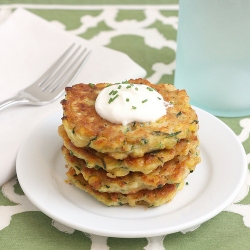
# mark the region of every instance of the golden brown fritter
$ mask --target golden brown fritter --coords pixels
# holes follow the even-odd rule
[[[102,169],[87,168],[84,160],[78,158],[70,154],[70,152],[63,145],[62,152],[65,158],[67,165],[74,168],[77,174],[82,174],[84,178],[92,188],[100,192],[118,192],[124,194],[135,193],[141,190],[145,189],[152,190],[163,186],[166,184],[180,183],[183,182],[190,172],[194,170],[196,166],[200,161],[199,153],[195,147],[191,149],[189,154],[185,156],[177,156],[173,159],[167,162],[150,173],[146,175],[140,172],[131,172],[127,175],[123,177],[110,178],[106,175],[106,171]]]
[[[125,176],[131,171],[135,172],[138,171],[147,174],[151,172],[158,167],[163,165],[166,162],[172,159],[177,155],[187,155],[191,147],[197,147],[199,142],[195,134],[189,138],[183,139],[178,142],[174,148],[170,149],[165,149],[149,153],[147,153],[142,157],[137,158],[133,158],[129,156],[122,160],[118,160],[111,157],[105,154],[96,151],[88,147],[80,148],[76,147],[70,140],[64,128],[61,124],[58,129],[58,134],[62,137],[64,145],[70,152],[72,154],[78,158],[85,160],[86,167],[91,168],[101,168],[107,170],[107,176],[112,177]]]
[[[179,190],[184,186],[182,182],[181,185],[171,184],[167,184],[163,187],[152,190],[142,190],[136,193],[132,194],[111,193],[99,192],[93,189],[85,180],[81,174],[77,174],[73,168],[70,168],[67,173],[68,181],[75,185],[77,187],[83,190],[87,193],[91,195],[97,200],[108,206],[120,206],[124,204],[127,204],[131,206],[142,205],[149,207],[153,207],[159,206],[168,202],[172,200],[178,190]]]
[[[131,83],[147,85],[159,92],[163,96],[164,100],[173,104],[173,106],[167,109],[167,114],[163,116],[155,122],[132,122],[125,126],[112,123],[102,118],[96,113],[95,106],[95,101],[100,91],[109,84],[105,83],[95,84],[77,84],[71,87],[66,87],[66,97],[61,103],[63,107],[64,114],[62,120],[65,129],[69,138],[76,147],[89,147],[94,149],[99,152],[107,154],[116,159],[123,159],[128,156],[135,157],[142,157],[145,153],[163,149],[172,149],[180,139],[186,138],[198,130],[198,121],[196,113],[189,104],[189,98],[184,90],[178,90],[173,86],[169,84],[159,84],[155,85],[151,84],[145,79],[128,80]]]

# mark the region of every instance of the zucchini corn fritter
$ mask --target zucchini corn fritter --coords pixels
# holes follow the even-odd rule
[[[144,84],[157,91],[161,94],[165,101],[172,104],[167,110],[166,114],[154,122],[132,122],[125,126],[109,122],[98,115],[95,110],[95,100],[102,89],[110,84],[105,83],[95,84],[77,84],[71,87],[67,87],[65,99],[61,101],[63,109],[62,125],[57,129],[63,141],[62,152],[69,169],[67,173],[69,182],[88,193],[106,205],[115,206],[126,204],[133,206],[137,205],[158,206],[170,201],[182,187],[185,179],[195,168],[200,161],[197,133],[199,127],[197,115],[189,103],[189,98],[184,90],[178,90],[171,84],[161,84],[153,85],[144,79],[128,80],[128,82],[134,84]]]
[[[167,109],[167,114],[163,116],[155,122],[132,122],[125,126],[109,122],[98,115],[95,109],[95,101],[101,90],[108,86],[108,84],[97,84],[94,86],[87,84],[79,84],[66,88],[66,96],[62,103],[64,114],[62,121],[65,130],[72,143],[77,147],[89,147],[99,152],[104,153],[116,159],[123,159],[128,156],[137,157],[142,157],[145,153],[163,149],[172,149],[180,139],[186,138],[198,130],[197,115],[190,105],[188,97],[185,90],[176,90],[171,84],[160,84],[154,85],[145,80],[130,80],[129,82],[137,84],[145,84],[159,92],[163,97],[165,101],[171,103],[173,106]]]

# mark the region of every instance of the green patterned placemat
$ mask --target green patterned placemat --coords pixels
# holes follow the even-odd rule
[[[153,83],[164,82],[173,83],[174,79],[176,44],[176,36],[178,24],[178,1],[119,1],[120,5],[115,5],[118,1],[96,1],[85,0],[84,4],[80,1],[75,0],[70,2],[60,0],[48,1],[19,1],[0,1],[0,21],[6,19],[16,7],[23,7],[59,27],[95,43],[104,46],[126,53],[147,71],[147,78]],[[89,235],[67,227],[49,218],[32,205],[23,193],[15,178],[4,185],[0,194],[0,249],[93,249],[109,249],[113,250],[132,249],[136,250],[181,249],[250,249],[250,198],[248,194],[250,182],[249,172],[245,184],[235,202],[214,218],[195,228],[174,234],[148,238],[126,239]],[[250,160],[250,116],[240,118],[221,118],[238,136],[246,151],[249,164]]]

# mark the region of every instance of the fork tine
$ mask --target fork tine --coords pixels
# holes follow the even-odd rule
[[[43,92],[45,90],[53,84],[55,80],[57,80],[60,76],[65,70],[68,65],[73,59],[81,48],[81,45],[79,45],[73,52],[65,61],[61,61],[61,63],[57,65],[57,68],[55,68],[55,72],[53,72],[44,82],[42,86],[41,84]],[[84,53],[86,50],[85,48]]]
[[[74,43],[63,53],[49,69],[32,84],[18,92],[17,95],[2,102],[0,102],[0,110],[6,107],[17,104],[43,105],[47,104],[52,102],[58,98],[62,95],[67,85],[72,85],[73,80],[82,68],[85,62],[88,58],[91,52],[90,49],[86,55],[87,48],[80,52],[81,46],[74,51],[71,55],[69,53],[76,43]],[[52,75],[53,80],[51,85],[47,89],[43,91],[42,88],[46,86],[42,87],[47,81]],[[66,61],[69,62],[70,60],[70,66],[68,63],[63,66],[61,64]],[[57,74],[59,70],[62,73]]]
[[[56,81],[58,82],[55,82],[50,90],[51,93],[58,89],[60,87],[61,87],[59,91],[57,92],[61,92],[64,91],[64,88],[69,85],[73,82],[74,78],[82,68],[84,64],[91,52],[90,50],[82,59],[82,56],[86,53],[86,49],[84,49],[79,55],[71,64],[68,68],[60,77],[61,78]],[[61,81],[61,79],[64,79],[64,80],[65,81]],[[65,78],[65,76],[67,76],[66,80]],[[80,61],[80,62],[77,61],[81,60]]]
[[[38,86],[42,86],[43,84],[46,80],[51,74],[58,66],[58,64],[60,64],[63,59],[65,59],[68,54],[75,45],[75,43],[74,43],[60,56],[54,63],[41,77],[36,80],[35,84],[38,84]]]

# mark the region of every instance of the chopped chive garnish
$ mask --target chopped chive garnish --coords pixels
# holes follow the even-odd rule
[[[129,98],[126,98],[126,102],[129,102]]]
[[[112,84],[109,83],[107,86],[104,87],[106,88],[112,85]]]
[[[92,88],[96,87],[95,86],[95,84],[91,83],[89,83],[89,86]]]
[[[150,91],[153,91],[153,89],[149,87],[146,88]]]
[[[148,101],[148,99],[146,99],[141,102],[144,103]]]
[[[108,102],[109,104],[113,102],[119,95],[117,94],[114,98],[110,98]]]
[[[120,95],[117,94],[113,99],[113,101]]]
[[[127,89],[132,87],[133,86],[129,85],[126,87]]]
[[[119,92],[117,90],[113,90],[108,94],[111,95],[115,95]]]
[[[122,89],[120,88],[123,86],[119,85],[118,89]]]
[[[156,97],[160,100],[162,99],[160,97]]]
[[[135,89],[136,90],[138,90],[137,86]]]
[[[132,106],[132,109],[136,109],[136,107],[134,106]]]

